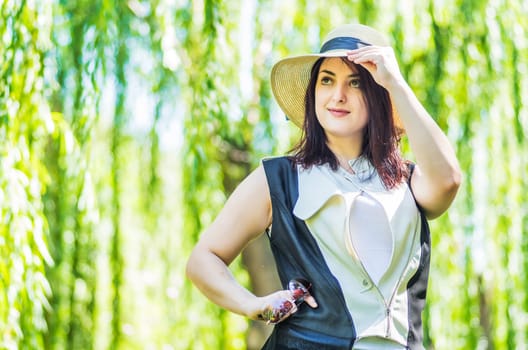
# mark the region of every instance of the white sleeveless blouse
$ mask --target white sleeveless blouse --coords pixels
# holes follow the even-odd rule
[[[314,236],[331,271],[341,285],[348,308],[354,319],[358,340],[353,349],[404,349],[393,341],[367,336],[373,327],[377,327],[375,318],[369,319],[369,306],[361,304],[358,300],[358,286],[364,291],[369,291],[374,287],[381,293],[390,309],[395,294],[395,290],[402,282],[402,278],[407,278],[409,262],[416,259],[417,239],[416,234],[420,229],[419,213],[409,188],[406,182],[391,190],[385,188],[375,169],[366,158],[359,158],[351,164],[354,175],[341,168],[334,172],[328,165],[316,166],[306,169],[298,166],[299,196],[294,208],[294,215],[304,220]]]

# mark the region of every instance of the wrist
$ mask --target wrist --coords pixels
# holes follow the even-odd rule
[[[258,315],[260,314],[261,298],[254,295],[250,295],[240,301],[239,306],[239,311],[238,313],[245,317],[255,320],[258,319]]]
[[[392,93],[396,93],[399,91],[404,91],[409,88],[409,87],[405,79],[401,75],[397,77],[394,77],[385,83],[385,86],[384,86],[389,93],[394,94]]]

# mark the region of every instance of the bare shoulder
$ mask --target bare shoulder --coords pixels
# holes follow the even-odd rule
[[[261,164],[256,169],[251,172],[237,187],[230,196],[214,221],[202,234],[199,244],[203,247],[211,251],[228,264],[238,255],[249,242],[264,232],[267,227],[271,224],[271,201],[265,172]]]
[[[251,206],[258,211],[259,210],[271,209],[271,203],[269,190],[266,176],[262,163],[257,168],[250,173],[237,187],[228,200],[225,207],[232,206],[237,207],[238,210],[249,209],[241,207],[251,203]]]

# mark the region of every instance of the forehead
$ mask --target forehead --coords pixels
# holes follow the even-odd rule
[[[328,58],[325,58],[322,63],[320,67],[320,71],[324,70],[336,73],[346,73],[347,75],[351,73],[358,73],[358,71],[354,64],[351,61],[348,65],[341,57],[332,57]]]

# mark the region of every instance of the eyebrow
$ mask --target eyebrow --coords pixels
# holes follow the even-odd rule
[[[328,70],[321,70],[320,73],[325,73],[332,76],[336,76],[337,75],[333,72]],[[355,78],[355,77],[359,77],[359,73],[353,73],[348,76],[348,77]]]

